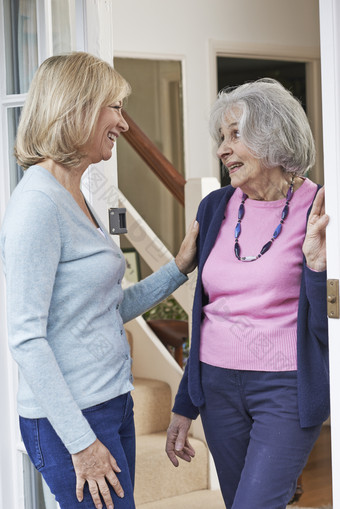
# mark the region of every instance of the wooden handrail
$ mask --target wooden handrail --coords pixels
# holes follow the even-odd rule
[[[147,136],[132,119],[124,109],[123,115],[129,126],[129,130],[121,134],[158,177],[178,201],[184,206],[184,186],[186,182],[184,178],[174,167],[166,157],[162,154],[158,148]]]

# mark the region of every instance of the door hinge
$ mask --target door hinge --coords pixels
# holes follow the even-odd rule
[[[339,279],[327,279],[327,313],[329,318],[339,318]]]

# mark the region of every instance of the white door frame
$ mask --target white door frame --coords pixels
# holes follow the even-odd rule
[[[339,59],[340,53],[340,5],[338,0],[319,0],[320,18],[321,64],[322,88],[323,129],[324,137],[324,164],[326,199],[326,211],[330,217],[330,222],[327,231],[327,279],[339,279],[340,273],[340,206],[339,202],[340,190],[340,67]],[[333,509],[340,509],[340,401],[338,391],[340,384],[340,371],[337,363],[340,358],[340,319],[329,319],[331,406],[332,448]]]

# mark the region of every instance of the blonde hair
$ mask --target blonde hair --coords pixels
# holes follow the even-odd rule
[[[95,126],[101,108],[122,100],[130,94],[130,86],[125,79],[106,62],[94,56],[84,52],[74,52],[69,54],[50,57],[41,64],[32,81],[25,104],[23,108],[17,133],[16,145],[14,151],[19,165],[25,169],[48,158],[67,167],[78,166],[84,156],[80,148],[88,141]]]

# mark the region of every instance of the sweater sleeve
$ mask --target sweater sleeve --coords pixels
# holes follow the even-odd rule
[[[306,293],[309,304],[309,317],[308,317],[310,329],[318,340],[325,346],[328,346],[328,332],[327,309],[326,271],[316,272],[305,266],[304,274],[306,289]]]
[[[129,321],[143,313],[163,300],[168,296],[187,280],[187,276],[180,272],[174,260],[173,260],[160,269],[143,280],[124,290],[123,300],[120,306],[120,313],[124,323]]]
[[[189,356],[175,399],[174,405],[171,412],[173,412],[191,419],[196,419],[199,414],[199,409],[193,404],[189,394],[189,380],[190,358],[193,354],[193,349],[199,348],[199,345],[196,345],[195,337],[192,337],[192,341]],[[202,237],[204,237],[204,226],[202,223],[201,219],[204,215],[204,211],[210,195],[207,196],[200,203],[196,217],[196,219],[200,226],[199,233],[196,241],[198,265],[200,265],[200,260],[202,244]],[[193,327],[198,319],[200,323],[200,311],[201,307],[196,307],[201,304],[196,299],[194,300],[193,315]],[[198,368],[194,366],[194,370]],[[196,288],[195,294],[197,291],[197,286]],[[200,283],[196,283],[196,285]]]
[[[175,413],[186,417],[192,419],[196,419],[199,414],[199,409],[193,404],[189,395],[188,384],[188,378],[189,366],[190,358],[189,358],[182,378],[179,387],[172,410]]]
[[[21,194],[20,198],[11,203],[3,225],[1,241],[7,291],[7,310],[9,346],[13,357],[19,366],[19,370],[40,406],[70,453],[75,453],[86,448],[95,441],[96,437],[75,401],[64,378],[48,341],[47,328],[49,309],[62,249],[62,242],[59,225],[57,208],[48,196],[39,191],[26,191]]]

